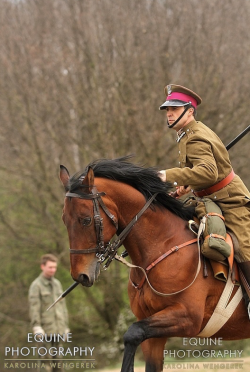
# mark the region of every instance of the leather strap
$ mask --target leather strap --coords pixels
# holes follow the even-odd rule
[[[169,250],[154,261],[145,269],[146,274],[147,273],[160,262],[174,252],[178,251],[181,248],[188,246],[192,244],[197,243],[197,238],[195,238],[179,245],[180,246],[175,246],[170,249]],[[143,277],[143,278],[136,288],[139,290],[143,286],[145,279],[145,277]]]
[[[200,271],[201,265],[201,261],[200,248],[199,244],[197,244],[198,252],[198,263],[196,272],[194,277],[192,281],[186,287],[179,290],[175,292],[169,293],[163,293],[156,290],[150,283],[146,270],[139,266],[130,263],[126,261],[123,257],[119,256],[116,253],[115,258],[116,260],[122,263],[131,269],[136,268],[142,271],[145,277],[144,282],[146,278],[146,280],[148,284],[150,289],[157,295],[164,297],[166,297],[178,294],[184,291],[190,287],[192,286],[192,285],[195,281]],[[132,282],[131,277],[130,279],[131,283],[133,287],[139,290],[140,289],[137,285]],[[183,247],[190,244],[194,244],[189,241],[179,246],[179,247]],[[172,250],[172,252],[178,251],[177,250],[177,249]],[[193,240],[197,241],[196,239]],[[173,247],[176,248],[178,247]]]
[[[84,249],[70,249],[70,254],[83,254],[96,253],[100,253],[105,251],[105,249],[99,246],[98,246],[94,248]]]
[[[89,194],[83,193],[77,192],[79,193],[67,192],[66,195],[66,197],[73,197],[87,200],[91,200],[99,198],[102,196],[104,196],[107,194],[104,192],[98,192],[94,194]]]
[[[216,234],[212,234],[208,235],[204,238],[206,239],[210,238],[210,237],[222,239],[222,240],[226,241],[226,238],[223,236]]]
[[[145,204],[141,210],[138,213],[130,222],[124,229],[121,233],[117,238],[117,250],[122,244],[122,243],[125,239],[135,224],[142,215],[148,208],[151,204],[158,194],[159,193],[156,193],[151,196],[151,197]]]
[[[190,107],[191,107],[191,103],[189,102],[186,106],[185,104],[185,108],[181,115],[178,117],[176,121],[172,124],[171,125],[167,124],[168,128],[173,128],[180,120],[185,114]]]
[[[226,177],[222,180],[216,184],[208,188],[204,189],[200,191],[195,191],[193,192],[195,196],[201,197],[213,194],[213,193],[218,191],[227,186],[233,179],[235,175],[234,171],[232,170],[227,177]]]
[[[130,232],[133,227],[141,216],[147,210],[158,194],[159,193],[154,193],[151,197],[137,214],[124,229],[113,243],[109,243],[105,248],[103,241],[100,241],[100,239],[103,240],[102,229],[102,223],[100,228],[98,218],[96,224],[96,232],[99,231],[99,237],[97,246],[93,248],[85,249],[69,249],[71,254],[83,254],[94,253],[103,254],[107,253],[108,255],[105,259],[108,258],[108,262],[104,268],[107,268],[110,263],[113,259],[118,249],[122,244],[125,239]],[[111,218],[112,222],[116,225],[117,223],[115,217],[108,211],[106,206],[104,212]],[[72,193],[67,193],[66,196],[71,197],[84,198],[81,195]],[[102,208],[104,203],[102,203],[100,198],[96,199],[98,200]],[[97,192],[99,193],[92,195],[101,195],[106,193]],[[112,252],[107,252],[108,248],[110,248]],[[109,254],[112,256],[110,260],[109,259]],[[91,198],[95,202],[95,198]],[[94,204],[94,208],[98,207]]]
[[[225,219],[222,215],[215,212],[210,212],[205,215],[205,216],[209,217],[210,216],[216,216],[220,218],[224,221],[225,221]]]

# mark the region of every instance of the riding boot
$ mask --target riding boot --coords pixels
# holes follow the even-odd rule
[[[240,275],[242,285],[243,293],[243,298],[244,298],[248,313],[249,318],[250,320],[250,261],[245,261],[247,262],[242,262],[238,263],[238,264]]]

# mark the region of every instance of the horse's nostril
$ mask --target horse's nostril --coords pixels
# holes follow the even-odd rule
[[[92,286],[93,283],[90,282],[88,275],[84,274],[80,274],[78,280],[82,285],[88,287]]]

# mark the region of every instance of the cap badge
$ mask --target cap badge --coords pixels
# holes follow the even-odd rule
[[[172,91],[171,89],[171,85],[168,85],[167,88],[168,95],[171,95]]]

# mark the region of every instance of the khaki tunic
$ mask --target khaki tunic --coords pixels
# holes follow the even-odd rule
[[[202,123],[194,120],[181,129],[185,133],[178,142],[179,154],[179,168],[174,168],[166,170],[166,179],[171,182],[176,186],[190,186],[192,190],[197,191],[210,187],[224,179],[231,172],[232,167],[227,150],[217,135],[209,128]],[[239,259],[243,261],[250,261],[250,194],[240,177],[236,175],[229,185],[218,191],[206,197],[208,197],[217,203],[221,209],[225,218],[227,229],[235,234],[239,242],[241,256]]]
[[[42,327],[46,334],[64,334],[68,326],[68,314],[65,301],[64,299],[59,302],[53,307],[48,311],[46,311],[47,309],[63,292],[61,284],[58,280],[54,278],[50,279],[45,278],[42,273],[33,281],[29,289],[29,304],[30,316],[32,327],[38,326]]]

